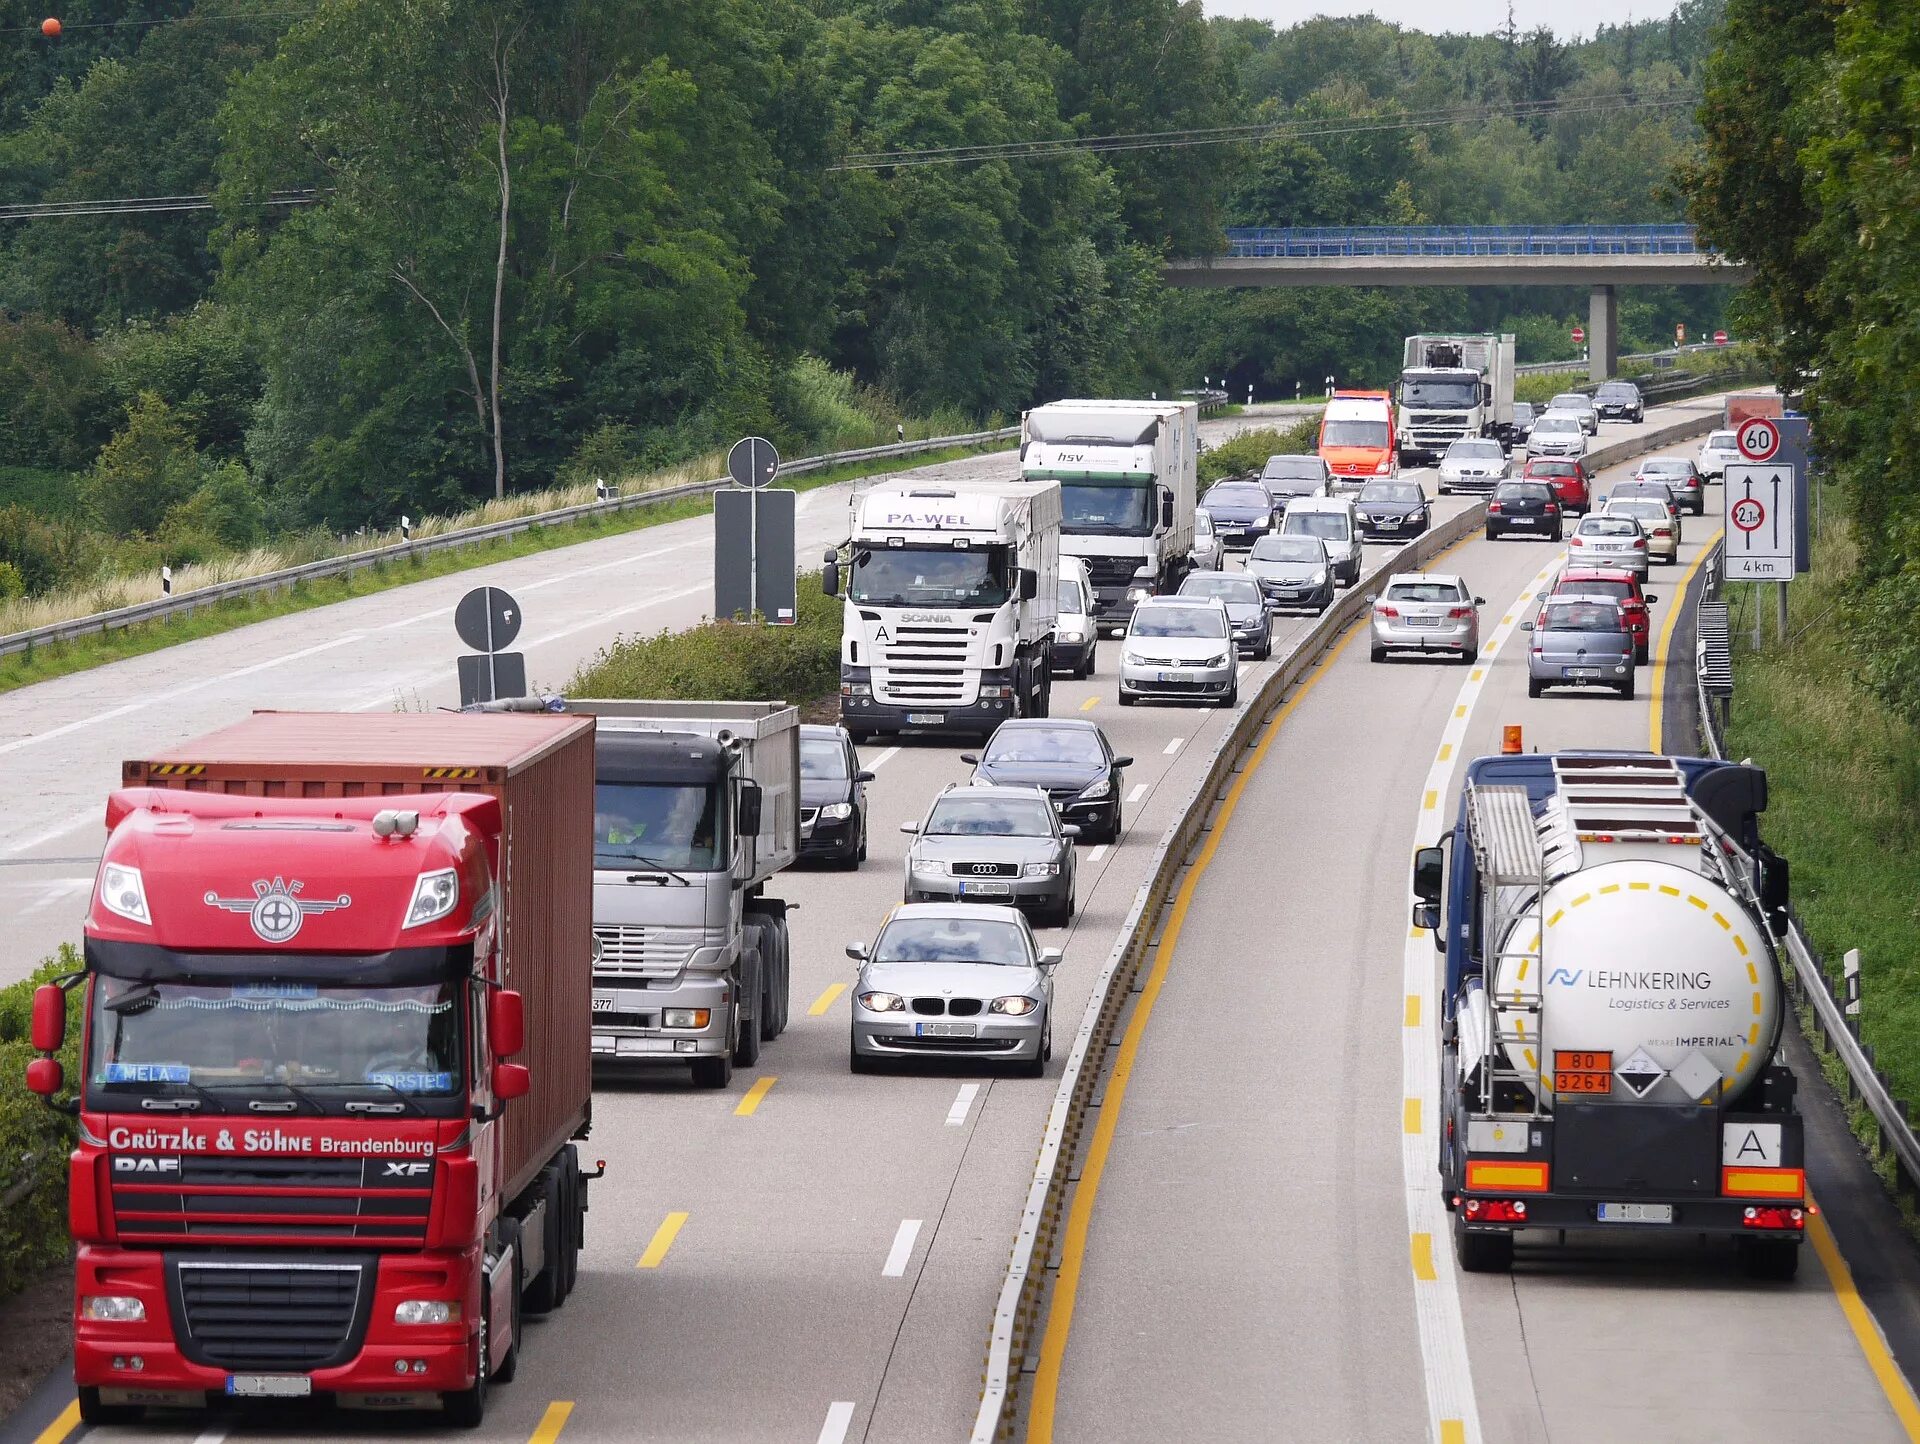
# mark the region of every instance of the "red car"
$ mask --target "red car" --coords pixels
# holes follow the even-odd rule
[[[1550,598],[1562,596],[1604,597],[1616,603],[1634,638],[1636,664],[1644,665],[1649,661],[1651,628],[1649,606],[1658,600],[1657,595],[1644,592],[1640,581],[1634,573],[1622,569],[1569,566],[1558,577],[1549,593],[1541,599],[1542,611]]]
[[[1568,513],[1585,515],[1591,508],[1590,479],[1582,461],[1575,459],[1530,458],[1527,462],[1519,479],[1545,481],[1552,487],[1563,509]]]

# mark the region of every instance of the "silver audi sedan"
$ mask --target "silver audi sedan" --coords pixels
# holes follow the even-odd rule
[[[1024,917],[1014,908],[937,903],[896,907],[870,947],[857,941],[847,944],[848,955],[861,963],[852,1001],[850,1064],[852,1073],[876,1072],[884,1061],[919,1057],[988,1059],[1012,1062],[1023,1076],[1041,1077],[1052,1054],[1051,1013],[1054,970],[1063,954],[1057,949],[1039,949]]]
[[[1075,862],[1073,841],[1080,828],[1061,823],[1047,793],[1031,785],[991,784],[949,788],[937,797],[923,821],[902,823],[902,831],[916,836],[907,853],[904,898],[907,903],[945,900],[1004,904],[1028,910],[1046,923],[1063,927],[1074,915]]]

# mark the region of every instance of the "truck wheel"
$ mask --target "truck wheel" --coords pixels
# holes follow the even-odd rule
[[[1789,1282],[1796,1277],[1802,1246],[1797,1241],[1746,1239],[1741,1241],[1741,1260],[1744,1271],[1750,1279],[1776,1282]]]
[[[577,1148],[569,1144],[562,1154],[561,1168],[563,1183],[563,1257],[565,1261],[562,1277],[562,1303],[577,1284],[579,1257],[584,1242],[585,1182],[580,1172]]]
[[[510,1290],[510,1347],[505,1357],[492,1375],[492,1381],[503,1384],[511,1382],[517,1373],[522,1334],[523,1300],[527,1285],[522,1248],[522,1228],[520,1220],[505,1216],[500,1223],[503,1245],[512,1249],[512,1286]]]
[[[711,1089],[725,1089],[730,1085],[733,1071],[733,1054],[729,1051],[714,1055],[699,1056],[693,1059],[691,1067],[693,1081],[696,1086]]]
[[[761,1051],[760,1010],[764,1008],[764,955],[755,943],[744,949],[739,992],[743,1001],[732,1061],[736,1067],[749,1068],[756,1066]],[[754,1001],[756,1013],[749,1017],[743,1004],[748,998]]]
[[[77,1390],[78,1413],[82,1422],[92,1426],[107,1426],[130,1425],[139,1423],[144,1414],[144,1408],[140,1406],[102,1404],[100,1388],[81,1385]]]
[[[1472,1273],[1502,1273],[1510,1271],[1513,1259],[1513,1236],[1510,1232],[1480,1233],[1468,1231],[1460,1214],[1456,1210],[1453,1225],[1453,1240],[1456,1259],[1462,1271]]]
[[[790,940],[784,913],[770,910],[761,916],[761,952],[763,960],[763,985],[759,1036],[765,1041],[771,1041],[782,1033],[787,1025],[790,982]]]
[[[485,1301],[486,1293],[484,1287],[475,1382],[467,1389],[443,1394],[442,1414],[445,1422],[456,1428],[477,1429],[483,1422],[486,1414],[488,1385],[489,1307]]]

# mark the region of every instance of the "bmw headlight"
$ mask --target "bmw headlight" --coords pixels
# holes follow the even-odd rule
[[[851,817],[853,810],[852,804],[847,802],[837,802],[823,806],[820,810],[820,819],[831,821],[842,821]]]
[[[1079,794],[1079,799],[1085,801],[1092,801],[1106,797],[1111,792],[1111,780],[1107,778],[1101,778],[1090,785]]]
[[[888,1012],[905,1012],[905,1002],[901,996],[887,992],[872,991],[858,994],[858,1000],[863,1007],[870,1011],[883,1013]]]
[[[1024,1016],[1033,1013],[1040,1005],[1038,1000],[1024,995],[995,998],[989,1004],[988,1012],[1013,1016]]]

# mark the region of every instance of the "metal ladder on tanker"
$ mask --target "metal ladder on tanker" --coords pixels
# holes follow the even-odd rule
[[[1467,792],[1469,838],[1487,902],[1482,921],[1483,986],[1490,1005],[1479,1072],[1480,1115],[1521,1120],[1545,1117],[1549,1061],[1542,1047],[1545,993],[1544,925],[1537,911],[1531,938],[1515,925],[1547,888],[1546,865],[1529,796],[1525,787],[1472,785]],[[1511,964],[1511,986],[1500,988],[1501,976]],[[1512,1058],[1532,1058],[1532,1067],[1515,1067]]]

